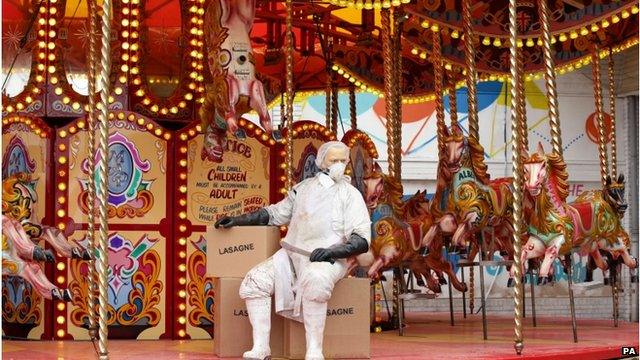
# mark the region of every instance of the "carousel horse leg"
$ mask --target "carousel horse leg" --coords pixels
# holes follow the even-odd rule
[[[524,274],[524,265],[526,261],[530,259],[537,258],[543,255],[545,249],[543,243],[538,239],[534,237],[530,237],[527,242],[522,248],[521,259],[521,269]],[[507,284],[507,287],[512,287],[516,284],[513,278],[515,274],[515,267],[511,265],[510,272],[510,277]]]
[[[612,307],[614,327],[618,327],[618,287],[617,278],[618,280],[618,270],[617,261],[612,264],[610,268],[611,285],[612,301]]]
[[[26,233],[19,222],[7,217],[3,217],[3,224],[5,232],[13,243],[18,256],[23,259],[28,260],[54,262],[55,259],[51,251],[42,249],[40,246],[34,244],[34,243]]]
[[[75,259],[90,260],[91,256],[86,249],[81,248],[72,246],[62,234],[60,230],[50,227],[46,227],[44,231],[43,238],[60,254],[64,257],[69,258]]]
[[[487,340],[487,330],[486,307],[485,291],[484,276],[484,268],[483,264],[484,258],[484,242],[482,238],[479,239],[480,252],[479,267],[480,278],[481,296],[482,317],[483,325],[483,339]]]
[[[577,325],[576,321],[575,308],[574,295],[572,285],[573,282],[572,277],[572,262],[571,253],[568,253],[565,257],[565,261],[567,265],[567,271],[568,287],[569,295],[570,307],[572,322],[573,339],[576,344],[578,342],[577,331]]]
[[[256,79],[251,82],[250,87],[250,107],[258,113],[261,124],[265,130],[265,131],[269,132],[273,131],[264,93],[263,85],[260,81]]]
[[[68,289],[59,289],[47,279],[44,273],[38,265],[38,264],[26,262],[22,272],[17,275],[22,277],[30,283],[38,293],[46,299],[51,300],[58,300],[71,301],[71,295]]]
[[[227,131],[231,133],[231,134],[235,134],[238,129],[238,126],[236,120],[236,114],[235,107],[239,99],[240,94],[238,81],[235,77],[228,75],[226,79],[228,87],[229,105],[228,111],[225,115],[225,120],[227,123]]]
[[[534,275],[536,271],[533,267],[530,267],[529,275],[530,281],[531,297],[531,308],[533,323],[533,327],[537,327],[536,313],[535,310],[535,288]]]
[[[453,326],[454,326],[454,312],[453,301],[452,292],[451,277],[448,282],[449,299],[450,319],[450,325]]]
[[[539,276],[538,285],[546,285],[549,281],[549,277],[552,267],[553,263],[558,256],[558,252],[560,248],[564,242],[564,237],[561,235],[553,239],[550,245],[546,248],[544,258],[540,267],[540,271]]]

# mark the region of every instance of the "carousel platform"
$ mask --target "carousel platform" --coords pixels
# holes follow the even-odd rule
[[[395,330],[371,335],[371,359],[378,359],[603,359],[622,358],[622,347],[633,345],[638,352],[638,324],[620,321],[619,328],[614,328],[611,320],[578,320],[579,343],[573,343],[570,318],[538,318],[538,326],[534,328],[529,317],[524,320],[525,349],[522,356],[517,356],[513,349],[513,318],[489,315],[488,341],[482,340],[482,325],[480,315],[475,315],[464,319],[457,313],[455,326],[449,325],[449,314],[419,313],[407,313],[408,325],[402,338]],[[115,360],[218,359],[212,355],[213,345],[212,340],[171,341],[167,340],[153,341],[111,340],[109,344],[110,358]],[[96,358],[92,343],[85,341],[15,341],[3,340],[2,345],[2,359],[55,360],[88,360]]]

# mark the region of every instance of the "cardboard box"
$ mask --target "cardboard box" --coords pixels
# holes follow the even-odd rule
[[[239,298],[238,293],[242,278],[214,278],[214,285],[215,292],[214,299],[214,354],[220,357],[241,357],[244,352],[250,350],[253,344],[252,335],[252,328],[247,313],[245,301]],[[284,343],[283,339],[284,329],[284,318],[275,314],[272,304],[272,311],[270,345],[273,357],[284,357]]]
[[[207,243],[207,276],[224,278],[229,277],[244,277],[249,270],[261,262],[267,259],[280,249],[280,237],[279,228],[274,226],[240,226],[227,229],[216,229],[212,226],[208,226],[205,236]]]
[[[335,287],[331,298],[328,304],[327,317],[324,334],[323,353],[326,358],[370,358],[370,279],[358,278],[346,278],[339,281]],[[290,359],[304,359],[306,348],[306,343],[304,327],[303,323],[285,319],[285,336],[284,340],[285,356]]]

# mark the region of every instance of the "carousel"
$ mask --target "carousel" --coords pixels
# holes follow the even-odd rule
[[[226,217],[251,213],[293,196],[296,185],[318,175],[321,144],[338,140],[349,148],[346,175],[363,200],[372,223],[369,250],[350,263],[348,274],[335,284],[324,330],[324,355],[328,358],[615,358],[638,355],[637,67],[639,3],[635,0],[283,0],[101,0],[2,1],[2,347],[5,358],[22,359],[240,358],[252,346],[251,323],[237,289],[250,268],[275,254],[290,228],[265,226],[268,242],[222,244],[217,223]],[[270,358],[305,358],[304,327],[273,314]],[[592,185],[579,192],[575,178]]]

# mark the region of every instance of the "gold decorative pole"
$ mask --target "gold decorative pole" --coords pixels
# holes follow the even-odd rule
[[[449,91],[450,115],[450,125],[453,126],[458,124],[457,101],[456,87],[455,80],[453,73],[449,73],[448,77],[450,90]]]
[[[477,107],[477,89],[476,91],[477,75],[475,57],[474,38],[471,13],[471,0],[463,0],[463,9],[462,14],[464,30],[465,55],[466,71],[466,83],[468,91],[468,110],[469,132],[469,136],[479,141],[479,123]]]
[[[439,31],[433,31],[432,54],[431,60],[434,68],[434,78],[436,113],[436,118],[437,136],[439,157],[444,157],[444,139],[446,131],[445,116],[443,97],[443,72],[441,48],[441,36]]]
[[[339,97],[337,82],[335,72],[332,72],[331,100],[332,102],[331,123],[331,127],[330,129],[337,138],[338,116],[339,108],[338,99],[338,95]]]
[[[355,85],[351,84],[349,86],[349,91],[350,111],[350,115],[351,129],[356,131],[357,127],[357,115],[356,100]]]
[[[292,0],[286,0],[286,43],[285,47],[286,57],[286,107],[287,131],[286,162],[287,166],[286,179],[286,188],[290,190],[293,185],[293,99],[294,95],[293,82],[293,53],[294,49],[292,23]]]
[[[89,166],[88,209],[87,250],[92,259],[88,261],[88,275],[87,273],[88,292],[87,305],[89,321],[89,326],[88,330],[91,341],[98,339],[98,328],[96,324],[96,318],[95,307],[96,301],[94,265],[95,267],[95,253],[94,249],[95,233],[96,194],[95,159],[95,129],[96,113],[95,92],[97,60],[97,54],[96,34],[98,33],[97,14],[97,3],[93,0],[88,0],[88,16],[90,32],[89,41],[88,64],[88,90],[89,94],[88,99],[87,126],[88,143],[87,144],[87,157]]]
[[[517,66],[517,21],[516,14],[517,0],[509,0],[510,65],[511,85],[511,101],[510,108],[512,143],[512,155],[514,182],[513,222],[514,234],[513,232],[514,248],[515,286],[514,290],[515,314],[514,319],[515,323],[514,330],[515,334],[514,345],[517,355],[521,354],[524,346],[523,342],[522,325],[522,315],[523,309],[522,296],[523,292],[521,254],[521,236],[523,228],[523,187],[524,183],[523,174],[523,165],[520,150],[521,135],[518,124],[519,120],[517,114],[519,92],[517,91],[519,74]]]
[[[611,159],[610,163],[611,167],[610,170],[612,179],[617,179],[617,150],[616,127],[616,110],[615,101],[616,97],[615,78],[613,52],[610,48],[608,68],[609,88],[609,106],[610,104],[609,112],[612,120],[611,127],[611,133],[610,137],[611,147]]]
[[[393,99],[395,110],[394,131],[396,140],[394,149],[395,153],[397,180],[401,181],[402,165],[402,53],[401,48],[402,44],[401,23],[402,13],[396,8],[391,11],[393,25],[392,26],[392,37],[393,45],[391,49],[394,61],[394,74],[393,83],[394,95]]]
[[[601,178],[603,189],[606,185],[606,179],[608,175],[608,162],[605,136],[604,129],[603,99],[601,85],[600,57],[599,56],[599,48],[596,44],[591,55],[592,61],[592,66],[596,112],[597,126],[599,139],[598,144]]]
[[[387,120],[386,127],[388,154],[388,173],[391,178],[398,179],[399,173],[396,167],[397,163],[396,154],[394,150],[396,147],[395,119],[397,118],[396,109],[393,102],[393,58],[392,49],[393,45],[392,36],[392,25],[390,9],[382,9],[381,13],[383,61],[384,71],[384,92],[386,108],[386,116]]]
[[[549,14],[547,0],[539,0],[539,14],[542,31],[543,52],[545,72],[544,76],[548,102],[553,153],[563,156],[563,152],[560,125],[558,98],[556,87],[556,77],[551,49]]]
[[[327,83],[325,89],[325,110],[326,114],[325,119],[325,127],[331,131],[332,109],[332,79],[333,75],[328,71],[333,71],[328,69],[327,76]]]
[[[99,339],[98,346],[100,359],[108,359],[107,340],[108,335],[107,316],[108,294],[107,290],[108,248],[108,223],[107,212],[108,168],[108,99],[110,91],[111,49],[111,27],[112,5],[111,0],[103,0],[102,27],[102,39],[100,72],[99,77],[102,87],[100,93],[100,106],[98,116],[99,145],[98,150],[99,165],[98,163],[99,181],[96,191],[99,204],[99,223],[100,227],[99,236],[98,256],[96,262],[98,275],[99,301]]]
[[[524,82],[525,84],[523,51],[519,51],[517,55],[517,70],[519,75],[518,78],[517,90],[518,92],[518,105],[517,109],[519,120],[519,127],[521,135],[520,142],[522,154],[523,155],[527,154],[529,150],[528,139],[528,129],[526,113],[526,100]]]

